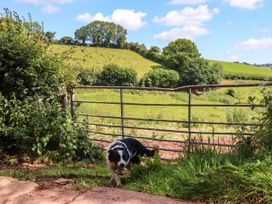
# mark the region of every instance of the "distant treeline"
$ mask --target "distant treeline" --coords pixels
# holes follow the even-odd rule
[[[239,64],[250,65],[258,67],[272,67],[272,63],[259,64],[253,63],[255,64],[251,64],[246,62],[242,62],[236,61],[237,62],[233,62]]]

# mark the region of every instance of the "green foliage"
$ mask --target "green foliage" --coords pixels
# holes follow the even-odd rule
[[[181,79],[180,85],[187,85],[210,84],[218,84],[222,76],[222,67],[218,64],[211,66],[209,65],[208,61],[204,60],[198,50],[196,46],[192,41],[185,39],[179,39],[169,43],[169,45],[164,48],[163,51],[164,64],[169,67],[179,72]]]
[[[163,49],[163,54],[165,59],[164,63],[170,68],[174,69],[178,71],[181,71],[183,67],[187,64],[189,59],[199,58],[201,55],[198,50],[196,45],[191,41],[186,39],[177,39],[176,41],[172,42],[171,42],[164,48]]]
[[[53,42],[56,32],[51,32],[49,31],[45,33],[45,37],[48,42]]]
[[[87,39],[88,39],[88,27],[86,26],[84,26],[76,30],[74,36],[75,34],[75,39],[83,41],[82,42],[82,44],[85,44]]]
[[[163,54],[162,56],[161,49],[159,47],[155,46],[151,46],[147,53],[146,52],[146,56],[147,58],[159,63],[162,63],[163,61]]]
[[[267,88],[263,90],[264,97],[263,102],[266,106],[266,110],[263,114],[260,122],[262,125],[256,132],[256,141],[259,147],[259,151],[264,155],[272,153],[272,136],[271,138],[272,132],[272,92],[271,88]]]
[[[241,73],[224,72],[224,77],[225,79],[238,80],[236,79],[245,80],[272,80],[272,76],[267,75],[263,74],[259,74],[258,71],[259,70],[256,70],[256,74]],[[258,69],[257,67],[256,69]]]
[[[88,70],[84,69],[86,70],[81,71],[77,76],[78,83],[81,85],[94,85],[98,83],[98,78],[99,72],[98,74],[97,70],[93,69],[86,69]]]
[[[98,78],[99,83],[100,85],[113,86],[133,86],[137,84],[137,80],[136,79],[137,75],[136,71],[130,68],[122,68],[115,64],[109,64],[104,67]]]
[[[59,88],[63,82],[61,71],[63,65],[60,60],[46,51],[47,47],[43,40],[44,36],[40,29],[33,28],[32,25],[37,25],[30,22],[24,22],[18,17],[16,13],[6,10],[6,14],[2,14],[4,17],[0,23],[0,82],[0,91],[4,97],[9,98],[14,94],[18,99],[37,94],[44,95],[54,95],[59,93]]]
[[[146,57],[146,56],[148,52],[148,50],[144,44],[140,44],[136,42],[136,43],[131,42],[131,43],[128,44],[128,49],[132,50],[141,55],[145,57]]]
[[[86,127],[74,124],[71,118],[59,104],[59,102],[52,98],[47,99],[39,97],[33,97],[22,100],[18,100],[14,98],[10,100],[2,99],[0,102],[1,109],[0,110],[0,148],[7,152],[25,154],[33,156],[47,156],[51,159],[56,160],[88,160],[101,159],[102,155],[101,150],[93,145],[88,138]]]
[[[202,58],[195,58],[191,60],[187,60],[186,64],[184,64],[179,72],[180,73],[181,85],[188,85],[207,84],[217,84],[219,83],[221,79],[221,75],[222,71],[217,67],[210,67],[210,66],[207,61]]]
[[[69,36],[63,36],[59,41],[60,43],[68,45],[72,45],[74,42],[73,38]]]
[[[80,29],[76,30],[75,35],[76,38],[83,41],[83,45],[87,39],[91,39],[89,40],[91,41],[93,46],[106,47],[112,47],[123,48],[126,41],[126,39],[127,31],[121,26],[120,25],[109,22],[101,21],[93,21],[87,25],[80,28]]]
[[[150,71],[145,75],[140,84],[145,86],[148,87],[155,87],[170,88],[175,87],[178,85],[179,81],[179,75],[176,71],[172,70],[160,69],[155,69]]]

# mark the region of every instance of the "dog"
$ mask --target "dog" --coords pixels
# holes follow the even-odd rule
[[[121,186],[121,180],[119,176],[122,175],[124,168],[126,168],[130,171],[131,164],[138,164],[141,162],[140,158],[145,155],[145,156],[150,157],[154,156],[155,152],[159,150],[158,146],[156,146],[151,150],[147,149],[142,143],[137,140],[133,138],[124,138],[126,139],[121,139],[114,142],[110,144],[108,148],[108,152],[107,165],[110,170],[112,174],[112,179],[114,179],[116,183],[117,186]]]

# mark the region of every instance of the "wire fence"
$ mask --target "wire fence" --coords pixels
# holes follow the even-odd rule
[[[141,140],[147,146],[151,148],[153,144],[159,144],[160,151],[172,153],[180,156],[183,153],[191,150],[196,147],[207,148],[207,147],[216,149],[220,151],[230,151],[235,146],[237,134],[244,137],[249,137],[254,133],[247,131],[248,127],[256,128],[262,124],[251,122],[236,122],[214,121],[197,121],[192,118],[193,112],[192,107],[203,108],[219,107],[232,108],[265,108],[263,104],[242,103],[235,104],[219,103],[205,104],[193,103],[193,95],[202,93],[211,89],[233,88],[250,87],[263,87],[272,86],[272,83],[254,83],[256,84],[212,85],[203,85],[187,86],[175,88],[152,88],[142,87],[102,86],[87,86],[75,87],[72,92],[70,97],[71,111],[73,117],[77,123],[84,123],[90,127],[88,131],[90,135],[91,140],[103,145],[105,147],[109,143],[119,138],[131,137]],[[164,93],[165,92],[185,92],[187,95],[187,103],[149,103],[127,102],[124,92],[128,90],[133,91],[148,91]],[[171,107],[177,109],[182,107],[185,108],[188,116],[187,120],[181,120],[163,119],[144,117],[133,117],[126,115],[125,108],[129,106],[138,107]],[[107,101],[85,100],[76,100],[76,92],[80,90],[83,92],[87,90],[117,90],[119,95],[119,101],[110,101],[110,97]],[[80,112],[76,111],[76,106],[84,104],[94,104],[106,106],[110,105],[115,106],[119,106],[118,116],[96,114],[89,114],[82,110]],[[126,121],[147,122],[153,122],[169,124],[186,124],[181,128],[157,127],[145,127],[137,125],[128,125]],[[192,127],[199,125],[223,126],[234,127],[238,127],[244,131],[237,132],[237,130],[225,131],[220,130],[205,131]],[[174,134],[176,135],[175,139],[166,139],[147,136],[148,132]],[[127,134],[127,130],[140,131],[141,135]],[[108,128],[112,131],[97,131],[94,127]],[[119,121],[116,123],[103,123],[104,119],[114,120]],[[97,122],[93,119],[101,119],[102,121]],[[224,140],[226,136],[231,139]],[[179,138],[178,135],[184,135]],[[174,158],[170,156],[169,158]]]

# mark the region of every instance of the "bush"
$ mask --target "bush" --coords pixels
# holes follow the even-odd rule
[[[111,86],[135,86],[137,83],[137,78],[136,80],[137,75],[136,71],[132,69],[128,68],[123,68],[115,64],[109,64],[104,67],[98,78],[98,82],[100,85]]]
[[[14,98],[10,100],[2,99],[0,102],[1,109],[0,110],[0,148],[9,153],[16,154],[24,154],[36,157],[37,156],[47,156],[52,159],[57,160],[83,160],[85,159],[89,161],[102,158],[101,150],[93,145],[88,138],[88,134],[85,127],[74,124],[69,114],[65,112],[56,100],[52,99],[36,98],[27,98],[23,100],[18,100]]]
[[[78,83],[81,85],[93,85],[97,84],[98,79],[98,75],[100,75],[94,70],[96,69],[92,69],[90,70],[84,70],[80,72],[77,76]]]
[[[56,160],[67,159],[72,160],[91,159],[101,158],[101,151],[90,143],[87,132],[85,127],[74,124],[70,116],[60,102],[60,97],[66,96],[66,91],[65,82],[71,83],[70,78],[70,74],[64,73],[65,67],[63,61],[59,58],[50,54],[47,49],[47,45],[44,41],[44,33],[37,23],[32,22],[31,19],[27,22],[21,19],[17,14],[6,9],[4,14],[0,15],[0,52],[0,152],[3,148],[7,153],[21,155],[26,154],[32,156],[47,156]]]
[[[181,69],[181,71],[179,71],[181,78],[181,85],[189,85],[208,84],[219,84],[219,83],[221,79],[221,71],[222,70],[217,67],[211,67],[208,63],[208,61],[202,58],[196,58],[189,60]]]
[[[176,71],[172,70],[160,69],[156,69],[149,71],[144,77],[141,82],[141,85],[143,85],[146,87],[153,87],[170,88],[175,87],[178,85],[179,81],[179,75]]]
[[[0,82],[0,91],[4,97],[9,98],[13,96],[13,93],[19,99],[37,94],[50,96],[60,94],[60,88],[65,79],[62,76],[63,63],[57,58],[46,51],[48,45],[43,41],[44,37],[44,33],[40,29],[36,29],[37,25],[30,20],[29,22],[25,22],[18,17],[16,13],[6,10],[6,12],[0,20]]]

